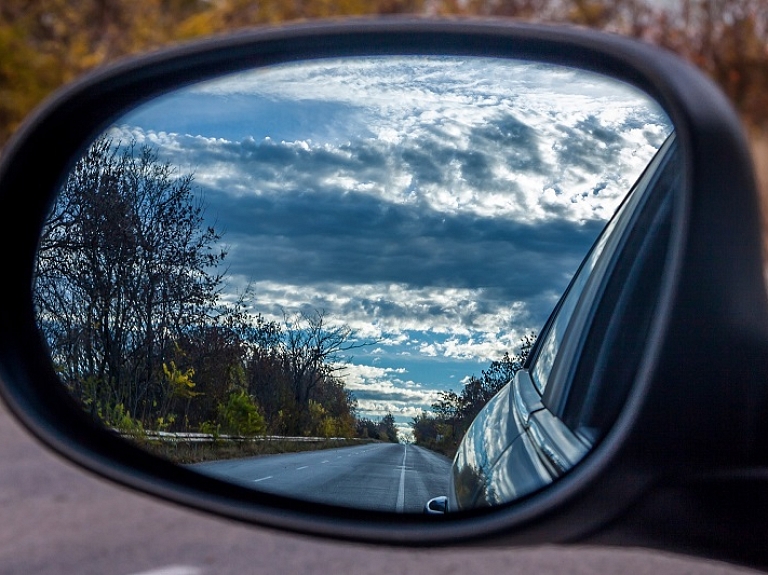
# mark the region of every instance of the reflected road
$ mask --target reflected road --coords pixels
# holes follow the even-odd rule
[[[271,493],[301,498],[305,500],[359,508],[398,512],[421,513],[427,501],[433,497],[447,494],[451,462],[443,456],[417,446],[386,443],[372,443],[364,445],[327,450],[265,456],[198,464],[191,467],[200,472]]]

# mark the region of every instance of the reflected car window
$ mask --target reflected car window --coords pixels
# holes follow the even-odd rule
[[[553,367],[555,359],[560,348],[567,327],[586,284],[609,238],[628,202],[624,202],[596,242],[590,254],[581,267],[574,279],[551,327],[546,335],[532,371],[532,378],[539,392],[543,394]]]
[[[659,152],[649,168],[630,192],[625,200],[619,207],[595,243],[590,253],[581,266],[568,289],[560,307],[555,311],[556,315],[543,339],[537,356],[534,361],[531,371],[531,376],[538,391],[543,394],[547,386],[567,329],[583,293],[607,244],[614,234],[617,227],[622,228],[628,218],[625,214],[631,214],[640,201],[642,194],[635,193],[638,188],[645,189],[645,179],[655,171],[651,168],[664,155],[663,150],[669,147],[674,139],[672,135]]]

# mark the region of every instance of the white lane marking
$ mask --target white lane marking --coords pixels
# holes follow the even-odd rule
[[[302,466],[295,469],[297,470],[300,470],[305,469],[309,466],[304,465],[306,466]]]
[[[133,574],[134,575],[202,575],[203,571],[201,568],[193,566],[175,565],[168,566]]]
[[[320,463],[322,464],[329,463],[329,460],[325,460]]]
[[[260,479],[253,480],[253,482],[258,482],[270,479],[274,476],[265,476],[267,477],[258,478]]]
[[[404,510],[404,493],[405,471],[405,467],[407,452],[407,446],[408,445],[404,444],[404,452],[401,471],[398,494],[397,503],[397,512],[402,513]]]

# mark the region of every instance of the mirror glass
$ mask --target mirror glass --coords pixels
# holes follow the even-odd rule
[[[92,417],[128,440],[178,464],[262,491],[351,507],[420,513],[430,498],[448,494],[452,457],[473,416],[511,378],[595,239],[673,128],[657,104],[633,87],[594,74],[535,62],[473,57],[387,56],[307,61],[257,69],[202,82],[159,97],[124,115],[92,143],[63,184],[40,239],[34,293],[38,321],[62,384]]]

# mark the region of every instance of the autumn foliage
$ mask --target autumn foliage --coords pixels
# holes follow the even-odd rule
[[[364,346],[348,326],[333,321],[322,309],[284,315],[283,321],[268,321],[261,315],[248,313],[250,291],[247,287],[234,302],[221,297],[226,251],[220,245],[221,234],[203,223],[204,206],[192,188],[193,177],[158,159],[153,149],[131,143],[123,145],[104,137],[97,140],[70,173],[44,226],[36,263],[33,298],[39,324],[49,348],[56,371],[68,392],[93,418],[123,432],[160,431],[198,432],[243,436],[264,435],[328,437],[361,437],[398,441],[397,434],[368,433],[357,419],[356,401],[343,382],[346,352]]]
[[[304,19],[387,14],[412,14],[438,16],[482,16],[579,25],[630,36],[668,48],[695,64],[718,83],[737,108],[749,134],[763,196],[764,220],[768,231],[768,11],[763,0],[680,0],[666,4],[650,0],[38,0],[4,0],[0,5],[0,150],[30,110],[60,85],[93,68],[120,57],[157,48],[167,44],[249,27]]]
[[[730,97],[750,127],[768,128],[768,14],[763,0],[681,0],[665,10],[652,6],[644,0],[183,0],[5,0],[0,7],[0,147],[32,108],[59,85],[90,69],[125,55],[153,49],[166,44],[247,27],[304,19],[357,15],[408,13],[416,14],[503,17],[583,25],[632,36],[663,46],[687,58],[714,78]]]

